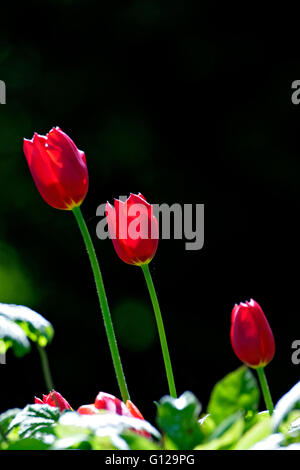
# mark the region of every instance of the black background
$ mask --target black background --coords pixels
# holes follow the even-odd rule
[[[252,297],[260,303],[272,327],[276,342],[276,356],[266,371],[275,403],[298,379],[300,367],[291,363],[291,343],[300,337],[298,297],[299,281],[298,231],[300,150],[299,131],[300,109],[291,102],[291,83],[300,76],[300,60],[296,41],[288,39],[281,23],[262,22],[259,11],[249,18],[249,10],[241,11],[238,19],[213,7],[204,9],[198,2],[139,0],[130,2],[54,1],[4,5],[0,38],[0,79],[6,82],[8,103],[0,108],[0,301],[25,304],[44,315],[55,327],[55,337],[48,350],[55,387],[74,407],[93,402],[99,390],[119,395],[112,367],[89,262],[72,213],[55,210],[45,204],[35,188],[22,151],[22,137],[30,138],[35,130],[44,135],[52,126],[59,125],[86,154],[90,178],[90,189],[82,209],[94,239],[120,344],[120,350],[131,397],[147,418],[154,420],[155,408],[153,402],[168,392],[158,340],[153,334],[152,312],[141,269],[123,264],[116,255],[110,240],[101,241],[96,238],[96,206],[118,196],[140,191],[152,203],[205,203],[205,244],[201,251],[186,251],[184,241],[162,240],[150,266],[164,317],[178,392],[193,390],[205,407],[214,383],[240,364],[232,350],[229,336],[231,311],[234,304]],[[46,391],[37,354],[33,349],[29,355],[17,360],[9,350],[6,365],[0,366],[0,411],[13,407],[22,407]],[[129,301],[133,308],[119,317]]]

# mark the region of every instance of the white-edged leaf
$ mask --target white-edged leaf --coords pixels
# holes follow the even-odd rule
[[[27,307],[22,305],[6,304],[0,303],[0,316],[3,316],[18,324],[24,331],[28,338],[35,342],[38,342],[39,345],[43,347],[47,345],[52,339],[54,334],[54,330],[50,322],[46,320],[43,316],[38,313]]]
[[[158,439],[161,437],[159,432],[148,422],[144,420],[119,415],[107,412],[104,412],[98,415],[82,415],[74,411],[68,411],[60,416],[56,433],[60,438],[69,436],[75,432],[78,433],[91,431],[94,434],[101,437],[108,437],[120,435],[130,430],[145,431],[149,433]]]
[[[16,415],[16,414],[20,412],[21,410],[17,408],[13,409],[10,409],[0,414],[0,440],[6,436],[8,432],[9,425],[12,420]]]
[[[158,439],[161,437],[159,432],[148,422],[144,420],[119,415],[107,412],[104,412],[98,415],[82,415],[74,411],[66,411],[60,418],[58,423],[55,429],[55,433],[59,440],[70,438],[75,435],[86,436],[86,439],[91,443],[92,447],[96,444],[96,448],[100,448],[126,450],[130,448],[126,440],[127,435],[135,431],[145,431]],[[102,447],[102,442],[105,447]]]
[[[283,443],[285,438],[283,434],[279,433],[275,433],[260,441],[250,448],[250,450],[279,450],[284,448],[279,445]]]
[[[300,433],[300,418],[297,419],[290,424],[289,432],[294,433]]]
[[[271,432],[271,421],[269,413],[260,416],[262,417],[249,429],[242,436],[234,447],[234,450],[247,450],[254,446],[257,442],[261,441],[269,436]]]
[[[5,350],[5,351],[11,347],[12,347],[14,352],[17,357],[21,357],[30,351],[31,347],[26,335],[21,327],[8,318],[4,316],[0,315],[0,341]]]
[[[272,427],[274,431],[277,431],[280,425],[288,415],[291,410],[300,404],[300,382],[299,382],[288,391],[278,402],[275,408],[274,413],[272,417]]]
[[[209,438],[208,441],[203,444],[201,444],[194,449],[198,450],[220,450],[231,449],[234,444],[238,441],[242,434],[245,426],[243,416],[241,412],[239,412],[227,418],[215,429]]]
[[[50,406],[46,404],[42,405],[38,404],[32,404],[27,406],[18,413],[10,423],[8,430],[10,431],[15,428],[18,428],[18,433],[20,437],[25,439],[33,437],[36,438],[43,438],[43,435],[53,434],[55,425],[59,418],[60,414],[59,408]],[[46,440],[48,436],[44,436]]]
[[[201,409],[201,404],[195,395],[191,391],[186,391],[178,398],[174,398],[170,396],[165,396],[160,400],[157,412],[157,423],[159,427],[178,449],[185,450],[193,449],[203,441],[204,435],[198,420]]]

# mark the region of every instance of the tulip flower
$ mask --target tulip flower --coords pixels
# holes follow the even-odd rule
[[[103,392],[99,392],[95,400],[94,404],[84,405],[80,406],[77,411],[81,414],[98,414],[100,409],[105,411],[123,416],[133,417],[144,420],[144,418],[136,406],[129,400],[127,400],[126,404],[116,397],[110,394]]]
[[[82,204],[88,190],[89,179],[85,155],[83,151],[79,150],[69,136],[62,131],[59,127],[55,127],[45,136],[34,133],[32,140],[24,139],[23,149],[33,178],[38,190],[45,201],[51,206],[58,209],[66,210],[70,210]]]
[[[86,247],[90,260],[94,276],[101,309],[114,367],[121,394],[124,400],[130,399],[117,345],[102,277],[92,240],[79,206],[83,202],[88,190],[89,178],[84,151],[79,150],[69,136],[56,126],[45,136],[34,133],[32,140],[24,139],[23,149],[34,181],[41,195],[48,204],[55,208],[65,210],[72,210],[76,219]]]
[[[264,368],[273,358],[275,353],[275,343],[273,334],[269,324],[261,308],[257,302],[252,299],[248,301],[235,305],[232,311],[231,322],[231,341],[233,349],[239,359],[248,366],[257,369],[258,374],[267,406],[271,415],[273,411],[273,405],[265,375]]]
[[[94,415],[102,412],[100,411],[104,411],[122,416],[132,417],[139,419],[144,420],[144,418],[136,406],[129,400],[126,401],[126,404],[116,397],[110,394],[103,392],[99,392],[95,400],[95,404],[84,405],[80,406],[77,411],[80,414]],[[146,431],[135,431],[146,437],[151,437],[151,435]]]
[[[177,397],[174,379],[167,341],[161,313],[154,285],[148,265],[153,258],[157,250],[159,235],[158,222],[156,218],[153,214],[153,206],[147,202],[145,198],[141,193],[135,194],[131,193],[129,197],[126,201],[115,199],[114,204],[114,208],[108,201],[106,205],[106,215],[110,236],[112,239],[114,247],[120,259],[128,264],[139,266],[141,267],[146,281],[154,311],[161,344],[162,351],[169,388],[170,395],[175,398]]]
[[[158,244],[158,223],[153,214],[153,208],[140,193],[137,195],[131,194],[125,202],[115,198],[114,207],[107,201],[106,208],[106,215],[110,234],[116,251],[121,260],[129,264],[140,266],[149,263],[153,258],[156,252]]]
[[[101,410],[105,410],[119,415],[126,416],[131,416],[130,412],[126,406],[121,400],[114,396],[110,394],[103,392],[99,392],[95,400],[95,405],[96,409]]]
[[[72,409],[68,402],[63,398],[61,394],[53,390],[47,395],[43,395],[43,400],[39,399],[40,398],[35,397],[35,404],[46,404],[53,407],[57,407],[59,408],[61,412],[68,409],[72,411]]]
[[[273,334],[268,322],[261,308],[258,303],[251,299],[250,302],[241,303],[233,308],[232,314],[231,333],[231,341],[234,350],[239,359],[247,365],[254,368],[263,367],[267,365],[273,358],[275,351],[275,344]]]

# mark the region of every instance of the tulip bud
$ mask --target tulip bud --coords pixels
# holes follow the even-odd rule
[[[114,207],[107,202],[106,209],[106,215],[110,234],[116,251],[121,260],[129,264],[141,266],[150,262],[154,256],[157,249],[159,236],[158,231],[158,223],[153,214],[153,207],[147,202],[140,192],[139,195],[131,194],[125,202],[115,199]]]
[[[53,390],[47,395],[43,395],[43,400],[39,399],[40,398],[35,397],[35,404],[46,404],[53,407],[57,407],[59,408],[61,412],[67,409],[72,410],[72,409],[68,402],[63,398],[61,394]]]
[[[38,190],[45,201],[51,206],[58,209],[71,210],[82,203],[87,193],[89,180],[85,155],[83,151],[79,150],[71,139],[60,128],[56,127],[44,136],[35,133],[32,139],[24,139],[23,149],[33,178]]]
[[[261,308],[258,303],[251,299],[250,302],[246,301],[234,306],[231,319],[231,341],[234,351],[239,359],[247,365],[254,368],[258,368],[265,367],[273,358],[275,351],[275,344],[273,334],[268,322]]]

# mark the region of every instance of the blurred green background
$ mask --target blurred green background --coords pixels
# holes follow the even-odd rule
[[[152,420],[156,410],[153,402],[168,391],[151,306],[140,269],[123,264],[116,255],[110,240],[101,241],[96,238],[96,210],[99,205],[118,196],[140,191],[152,203],[205,203],[205,244],[201,252],[185,251],[184,241],[162,240],[151,266],[164,318],[178,391],[192,390],[205,405],[214,382],[240,364],[231,348],[229,336],[231,310],[234,304],[252,297],[259,302],[267,315],[275,335],[277,352],[267,371],[275,401],[298,380],[300,368],[291,363],[291,343],[300,336],[298,289],[298,234],[300,152],[299,135],[300,108],[291,103],[291,83],[300,76],[300,57],[274,33],[258,37],[254,27],[231,28],[218,11],[195,2],[149,0],[106,3],[64,0],[1,5],[3,19],[0,34],[0,80],[6,81],[7,104],[0,107],[0,301],[27,305],[42,314],[55,326],[55,337],[48,350],[55,386],[74,407],[93,401],[99,390],[119,395],[88,260],[73,214],[48,207],[38,193],[29,172],[22,150],[22,137],[31,138],[34,131],[44,134],[53,126],[59,125],[86,154],[90,177],[90,189],[82,208],[98,252],[132,401]],[[9,407],[23,406],[46,391],[37,354],[33,353],[19,360],[9,351],[6,365],[0,365],[1,411]]]

